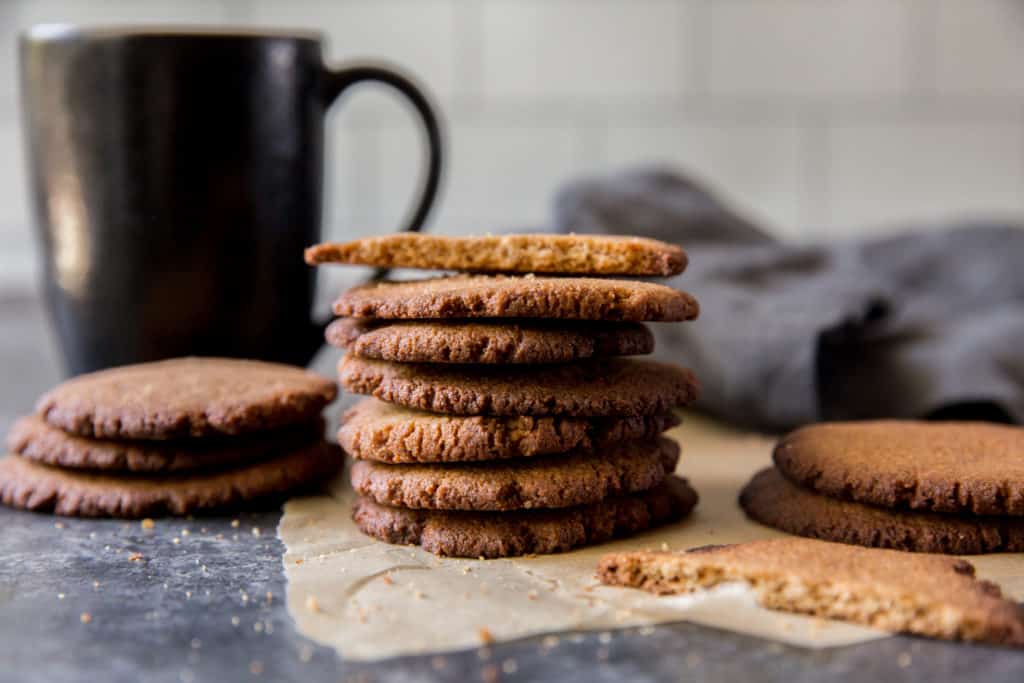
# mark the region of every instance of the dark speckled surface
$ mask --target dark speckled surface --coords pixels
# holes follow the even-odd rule
[[[296,633],[285,609],[281,546],[274,534],[279,515],[275,510],[232,517],[157,521],[154,529],[146,531],[136,522],[73,520],[0,509],[0,681],[306,681],[556,681],[563,682],[697,680],[758,681],[963,681],[1024,681],[1024,652],[895,637],[860,646],[822,651],[803,650],[687,624],[602,634],[562,635],[555,644],[536,637],[488,649],[438,657],[405,658],[375,663],[347,663]],[[0,378],[0,427],[5,431],[14,417],[30,408],[36,396],[59,378],[54,352],[34,300],[0,299]]]

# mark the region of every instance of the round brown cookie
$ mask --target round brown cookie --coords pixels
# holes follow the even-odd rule
[[[65,432],[50,425],[38,416],[34,415],[18,419],[8,434],[7,444],[10,451],[32,461],[64,468],[144,473],[163,473],[218,468],[246,463],[253,463],[288,452],[322,439],[324,427],[322,420],[280,429],[234,437],[214,437],[203,439],[121,441],[87,438]]]
[[[828,497],[800,488],[788,480],[774,468],[768,468],[756,474],[740,493],[739,503],[749,517],[768,526],[797,535],[857,545],[917,552],[956,554],[974,554],[996,552],[1024,552],[1024,520],[1012,517],[970,517],[938,513],[897,511]]]
[[[343,449],[354,458],[397,463],[465,462],[537,456],[579,450],[586,451],[608,447],[615,443],[632,440],[651,440],[680,422],[673,414],[637,417],[582,418],[513,416],[509,417],[447,416],[410,409],[369,398],[359,402],[343,416],[337,439]]]
[[[661,484],[646,491],[607,499],[593,504],[557,510],[537,510],[506,512],[482,512],[415,510],[381,505],[367,498],[358,497],[353,510],[353,519],[363,533],[388,543],[418,545],[435,554],[454,557],[493,558],[564,552],[581,546],[592,545],[641,532],[659,525],[677,521],[687,516],[698,502],[698,495],[684,480],[671,475]]]
[[[774,460],[780,471],[793,481],[823,494],[886,507],[943,512],[964,512],[983,515],[1024,515],[1024,428],[977,422],[883,421],[824,423],[798,429],[782,439],[774,451]]]
[[[453,366],[425,364],[403,364],[362,358],[347,354],[339,361],[338,370],[342,385],[351,392],[370,395],[387,402],[431,412],[465,415],[534,416],[557,415],[584,417],[656,415],[670,412],[674,407],[688,405],[698,397],[699,385],[691,370],[648,360],[624,359],[590,360],[569,364],[538,366]]]
[[[689,295],[662,285],[648,282],[592,278],[483,275],[457,275],[414,281],[382,281],[351,288],[334,302],[334,312],[340,316],[391,319],[514,318],[554,318],[566,320],[643,321],[681,321],[695,319],[699,312],[698,302]]]
[[[564,234],[515,234],[457,237],[405,232],[341,243],[326,243],[307,248],[305,255],[307,264],[340,263],[389,268],[393,267],[480,272],[501,272],[652,276],[668,276],[682,273],[688,263],[685,252],[677,246],[651,239],[626,236]]]
[[[43,396],[37,404],[37,413],[50,424],[66,431],[89,437],[127,439],[157,439],[212,436],[260,431],[314,420],[337,393],[335,382],[293,366],[255,361],[218,358],[179,358],[170,360],[119,367],[79,376],[61,384]]]
[[[657,485],[674,469],[679,456],[678,446],[671,440],[663,438],[655,441],[620,443],[598,453],[578,453],[540,458],[509,464],[498,462],[434,465],[395,465],[363,460],[353,462],[350,473],[352,486],[357,493],[384,505],[420,509],[493,511],[567,507],[592,503],[614,496],[645,490]]]
[[[278,497],[321,483],[339,470],[343,457],[337,447],[322,441],[283,456],[244,467],[191,474],[150,478],[112,475],[62,469],[36,463],[15,455],[0,458],[0,502],[13,507],[70,516],[135,518],[204,513],[235,508],[250,501]]]
[[[532,364],[566,362],[594,357],[649,354],[654,350],[654,339],[650,331],[640,323],[562,323],[551,321],[514,322],[510,321],[387,321],[359,318],[341,318],[329,325],[326,332],[327,341],[335,346],[345,348],[356,356],[399,362],[470,363],[493,364]]]

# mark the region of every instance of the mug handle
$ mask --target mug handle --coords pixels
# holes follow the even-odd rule
[[[390,67],[366,63],[358,63],[334,69],[327,69],[323,97],[325,109],[350,86],[363,81],[372,81],[388,85],[406,97],[420,116],[426,132],[428,147],[427,170],[415,210],[404,230],[409,231],[419,231],[431,210],[440,184],[442,161],[442,143],[439,122],[428,99],[409,77]],[[377,271],[375,279],[381,278],[388,272],[385,268]]]

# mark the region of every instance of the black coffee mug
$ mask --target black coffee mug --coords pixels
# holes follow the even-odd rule
[[[21,36],[20,56],[23,114],[36,222],[44,256],[44,292],[70,374],[116,365],[184,355],[236,356],[305,364],[322,343],[321,326],[310,321],[315,275],[302,261],[303,248],[319,241],[322,208],[325,111],[349,86],[366,80],[387,84],[406,96],[422,119],[429,148],[427,172],[408,230],[420,229],[438,190],[442,152],[439,125],[427,97],[401,72],[375,64],[351,64],[334,70],[323,65],[321,37],[315,34],[80,28],[47,25],[34,27]]]

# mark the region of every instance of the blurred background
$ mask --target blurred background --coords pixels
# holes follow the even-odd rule
[[[431,90],[447,120],[449,158],[441,201],[430,222],[430,230],[461,233],[543,225],[553,191],[569,178],[647,161],[667,161],[709,182],[745,212],[781,236],[803,241],[891,233],[915,221],[960,217],[1018,218],[1024,210],[1024,3],[1013,0],[419,0],[156,0],[3,0],[0,11],[0,294],[34,288],[38,264],[27,206],[16,75],[17,31],[38,22],[215,24],[314,28],[327,34],[331,61],[370,56],[396,62],[415,74]],[[394,231],[408,208],[421,164],[419,128],[400,101],[382,88],[360,85],[330,117],[325,238]]]

